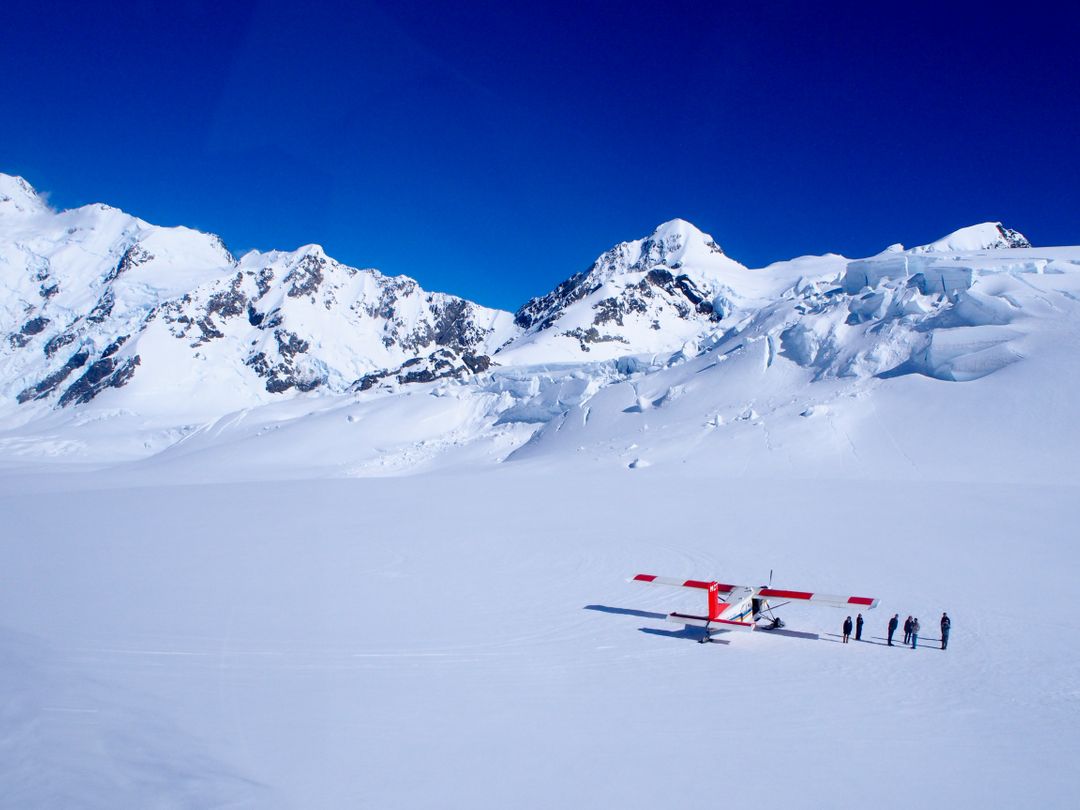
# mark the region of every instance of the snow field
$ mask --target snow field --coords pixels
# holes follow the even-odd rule
[[[238,806],[650,806],[661,800],[694,806],[759,798],[796,805],[906,807],[914,803],[1070,806],[1080,681],[1067,641],[1076,624],[1067,611],[1034,612],[1022,594],[1068,593],[1076,560],[1071,535],[1075,487],[951,484],[946,504],[936,482],[737,481],[645,469],[612,478],[524,464],[484,473],[377,479],[137,488],[116,480],[111,489],[25,492],[2,499],[11,533],[0,554],[9,582],[0,598],[6,632],[29,635],[31,669],[4,667],[10,689],[22,693],[22,712],[5,723],[11,740],[52,728],[78,761],[92,762],[105,745],[117,792],[92,788],[93,772],[64,770],[44,743],[4,762],[0,779],[12,806],[31,806],[55,795],[88,795],[86,806],[114,806],[117,795],[193,808],[227,798]],[[805,607],[781,609],[791,631],[818,635],[737,634],[708,646],[658,617],[679,608],[700,608],[692,594],[636,587],[624,580],[640,571],[758,584],[773,567],[776,585],[879,596],[881,606],[865,614],[868,641],[878,642],[893,611],[918,615],[925,629],[919,650],[836,642],[845,611]],[[68,706],[96,714],[47,711],[49,680],[62,690],[95,683]],[[955,620],[948,652],[934,649],[942,609]]]

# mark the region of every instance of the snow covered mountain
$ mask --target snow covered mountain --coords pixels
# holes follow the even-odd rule
[[[89,402],[105,390],[130,386],[129,400],[151,410],[178,404],[207,416],[269,400],[277,393],[316,390],[344,392],[364,376],[442,349],[458,353],[476,365],[516,333],[511,316],[449,295],[426,292],[408,277],[392,277],[339,264],[315,244],[289,252],[249,253],[237,261],[217,237],[184,228],[159,228],[108,206],[93,205],[69,211],[51,212],[25,180],[4,175],[0,177],[0,331],[7,336],[0,348],[0,389],[8,401],[65,406]]]
[[[751,283],[748,269],[726,257],[713,239],[681,219],[662,224],[650,237],[620,244],[548,294],[528,302],[514,317],[452,296],[425,292],[413,280],[340,265],[315,244],[289,252],[250,253],[235,260],[217,237],[184,228],[159,228],[108,206],[89,206],[73,211],[51,212],[23,179],[0,177],[0,259],[6,267],[0,325],[8,340],[0,349],[0,384],[9,401],[65,406],[86,403],[107,390],[129,386],[128,397],[144,409],[198,403],[194,410],[204,416],[271,401],[278,395],[318,390],[335,393],[474,374],[495,365],[590,361],[675,350],[711,331],[741,299],[739,289]]]
[[[515,315],[515,322],[526,333],[500,352],[499,362],[540,362],[588,357],[606,359],[626,354],[672,350],[708,331],[732,309],[732,286],[747,269],[726,256],[714,239],[684,220],[677,219],[662,224],[649,237],[619,244],[599,257],[588,270],[574,275],[546,295],[529,300]]]
[[[548,294],[530,300],[514,314],[491,310],[450,295],[425,292],[411,279],[341,265],[317,246],[232,257],[217,237],[184,228],[160,228],[102,204],[53,213],[23,179],[0,176],[0,328],[6,336],[0,350],[0,455],[105,462],[160,457],[181,466],[210,453],[217,469],[278,461],[290,468],[293,447],[303,447],[336,475],[401,473],[474,458],[492,461],[579,455],[587,447],[624,465],[711,452],[713,434],[726,440],[768,420],[774,442],[786,425],[801,431],[807,414],[854,415],[863,396],[877,403],[915,377],[951,383],[981,380],[1022,361],[1051,334],[1069,334],[1080,261],[1078,248],[1032,248],[1023,236],[995,222],[973,226],[908,251],[896,244],[876,256],[853,260],[837,255],[807,256],[753,270],[727,257],[714,239],[681,219],[662,224],[648,237],[619,244]],[[636,422],[655,425],[662,414],[665,431],[623,441]]]
[[[1017,231],[1005,227],[999,222],[987,222],[963,228],[929,244],[915,247],[911,251],[920,253],[996,250],[1006,248],[1031,248],[1031,244],[1025,236]]]

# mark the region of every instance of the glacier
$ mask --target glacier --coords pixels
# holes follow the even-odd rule
[[[680,219],[617,246],[515,312],[495,311],[404,278],[340,264],[316,245],[233,257],[218,237],[183,228],[161,228],[104,205],[53,212],[26,181],[0,174],[0,508],[4,517],[0,595],[0,805],[110,807],[585,807],[768,801],[803,806],[1072,806],[1080,741],[1080,666],[1068,642],[1078,625],[1067,607],[1024,604],[1013,592],[1071,593],[1077,550],[1080,246],[1036,247],[1000,222],[975,225],[915,249],[894,245],[875,257],[806,256],[753,269],[726,255],[717,240]],[[862,644],[837,645],[843,611],[787,606],[788,634],[752,633],[709,645],[656,619],[695,602],[626,584],[638,571],[760,585],[774,569],[777,585],[878,596]],[[894,613],[918,615],[926,629],[917,651],[883,646],[885,622]],[[936,617],[946,609],[955,622],[948,651],[937,650]]]
[[[426,292],[412,279],[342,265],[316,245],[233,257],[218,237],[183,228],[160,228],[102,204],[57,213],[48,208],[25,180],[4,175],[0,200],[0,255],[4,268],[0,331],[0,463],[98,467],[158,458],[157,467],[178,464],[213,445],[230,448],[211,467],[223,475],[246,459],[261,458],[256,475],[273,474],[275,452],[292,469],[287,449],[295,434],[325,434],[320,464],[304,466],[315,475],[365,475],[370,468],[426,469],[475,455],[493,463],[525,458],[585,412],[594,416],[581,447],[596,444],[601,412],[629,391],[649,390],[692,424],[751,408],[774,419],[786,411],[778,404],[755,406],[773,390],[791,389],[795,413],[828,401],[834,418],[858,415],[863,394],[912,385],[907,375],[965,383],[996,373],[1026,356],[1025,345],[1071,323],[1080,250],[1068,247],[1034,248],[1019,233],[994,222],[965,228],[924,247],[892,246],[876,256],[852,260],[830,253],[749,269],[726,255],[716,240],[682,219],[661,224],[651,236],[619,244],[551,292],[528,301],[515,313],[492,310],[447,294]],[[688,439],[678,454],[711,453],[710,439]],[[686,399],[677,408],[660,388]],[[385,412],[395,414],[372,435]]]

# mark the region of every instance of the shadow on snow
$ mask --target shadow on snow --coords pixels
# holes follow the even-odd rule
[[[680,630],[671,630],[652,628],[638,628],[640,632],[648,634],[693,641],[699,643],[708,636],[704,629],[690,626],[686,626]],[[725,644],[730,644],[729,640],[717,638],[715,635],[708,639],[712,643]]]
[[[584,606],[584,609],[614,614],[633,616],[641,618],[658,619],[662,620],[667,618],[667,614],[607,606],[605,605],[592,604]]]

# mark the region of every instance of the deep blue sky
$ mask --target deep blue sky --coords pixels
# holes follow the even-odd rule
[[[23,175],[62,208],[103,200],[158,224],[184,224],[220,234],[235,252],[322,243],[339,261],[415,276],[424,286],[510,309],[546,291],[616,242],[645,235],[662,221],[680,215],[713,234],[732,257],[754,266],[807,253],[868,255],[895,241],[918,244],[973,222],[999,218],[1040,244],[1080,244],[1080,26],[1075,12],[1026,2],[996,13],[991,5],[755,2],[573,3],[449,2],[250,3],[188,1],[167,3],[4,3],[0,17],[0,171]]]

